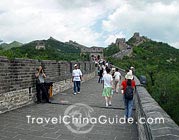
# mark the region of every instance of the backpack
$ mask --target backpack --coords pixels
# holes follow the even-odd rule
[[[125,92],[124,96],[126,98],[124,99],[132,100],[133,98],[134,88],[131,86],[127,86]]]

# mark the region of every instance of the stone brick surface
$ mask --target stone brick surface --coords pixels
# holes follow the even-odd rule
[[[161,140],[165,139],[170,140],[176,139],[179,140],[179,128],[178,126],[170,117],[159,105],[151,96],[148,92],[144,87],[138,86],[137,89],[137,99],[138,101],[136,102],[137,112],[139,113],[136,113],[138,119],[140,119],[142,117],[146,119],[146,120],[150,118],[151,118],[153,123],[142,124],[138,124],[139,134],[139,138],[142,140],[149,139],[158,140],[162,139]],[[162,119],[160,123],[157,119],[161,119],[160,118]]]
[[[90,62],[66,62],[64,61],[46,60],[41,61],[29,59],[19,59],[19,58],[12,60],[10,60],[5,57],[0,57],[0,113],[7,111],[32,103],[35,99],[36,90],[35,85],[36,85],[35,74],[37,71],[36,69],[41,65],[42,65],[47,76],[46,81],[52,81],[54,84],[53,92],[58,93],[72,87],[71,79],[71,75],[73,68],[73,64],[77,63],[80,65],[80,69],[84,72],[84,79],[87,80],[93,77],[94,77],[94,73],[95,69],[94,64]]]
[[[139,80],[136,76],[135,78],[136,85],[136,95],[135,99],[136,113],[136,118],[138,122],[139,120],[139,119],[143,118],[146,120],[150,118],[153,120],[153,123],[146,123],[144,124],[138,123],[137,128],[138,126],[138,132],[139,140],[179,140],[179,128],[178,126],[170,117],[159,105],[151,96],[146,89],[146,88],[141,85]],[[124,70],[119,68],[119,69],[123,76],[125,74]],[[159,118],[164,119],[164,124],[162,119],[160,123],[159,122]]]
[[[34,117],[57,117],[60,115],[64,115],[64,113],[70,105],[74,105],[76,103],[82,103],[90,106],[93,110],[89,116],[98,118],[99,116],[104,115],[110,118],[116,117],[116,116],[120,118],[124,116],[124,111],[123,96],[120,94],[114,94],[112,101],[112,107],[106,108],[104,99],[102,96],[102,90],[103,86],[99,83],[97,83],[98,77],[97,77],[82,83],[81,88],[81,93],[73,96],[73,90],[71,89],[66,90],[54,96],[51,104],[43,103],[45,104],[32,104],[0,115],[0,128],[1,126],[0,135],[0,139],[5,140],[9,139],[10,140],[138,140],[137,126],[135,123],[131,124],[126,123],[124,124],[117,123],[112,124],[108,123],[104,124],[96,123],[92,129],[92,130],[87,133],[82,134],[74,133],[68,129],[64,123],[59,123],[55,124],[49,123],[50,124],[44,123],[40,124],[34,123],[29,123],[26,116],[30,115]],[[86,130],[81,128],[76,130]],[[134,112],[135,115],[135,109]]]

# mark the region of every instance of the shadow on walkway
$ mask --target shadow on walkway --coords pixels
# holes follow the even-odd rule
[[[53,100],[51,104],[44,103],[42,104],[34,104],[18,109],[5,113],[0,115],[0,140],[138,140],[137,131],[137,124],[127,124],[129,123],[122,124],[118,123],[118,124],[114,123],[112,124],[108,123],[104,124],[96,123],[88,127],[90,128],[84,128],[88,125],[85,124],[83,128],[81,124],[67,125],[59,122],[56,124],[51,123],[47,123],[44,119],[42,120],[39,118],[51,118],[55,117],[58,118],[63,115],[67,112],[81,114],[81,110],[85,112],[87,116],[89,112],[80,108],[80,109],[74,111],[69,107],[77,103],[81,103],[90,106],[94,111],[89,115],[92,117],[98,117],[102,115],[111,118],[119,118],[124,116],[124,108],[122,96],[121,94],[114,94],[112,102],[112,107],[106,108],[104,99],[101,94],[102,94],[102,84],[97,83],[97,77],[86,82],[81,85],[81,94],[73,95],[72,88],[62,93],[60,93],[53,97]],[[33,124],[31,119],[28,120],[28,116],[36,118]],[[80,132],[87,132],[81,134],[73,132],[75,131]],[[135,112],[135,109],[132,111]]]

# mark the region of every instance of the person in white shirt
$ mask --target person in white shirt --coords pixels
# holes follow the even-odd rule
[[[80,88],[82,77],[82,73],[80,69],[79,69],[77,64],[75,64],[74,67],[74,69],[72,73],[72,81],[74,84],[74,95],[76,95],[76,93],[80,93]]]
[[[116,68],[114,75],[114,89],[117,94],[119,91],[118,92],[119,88],[119,84],[121,80],[121,73],[120,73],[118,68]]]
[[[106,97],[105,98],[106,103],[106,107],[113,105],[111,104],[112,96],[112,87],[113,79],[111,74],[110,73],[110,69],[108,68],[106,68],[106,71],[107,73],[103,75],[103,89],[102,96]]]

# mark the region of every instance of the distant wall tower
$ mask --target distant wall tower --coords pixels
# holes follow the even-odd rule
[[[87,48],[83,48],[81,49],[81,53],[89,53],[90,54],[90,58],[94,57],[98,58],[97,57],[101,59],[101,58],[105,57],[103,56],[103,52],[104,48],[103,47],[99,47],[93,46],[94,47]]]
[[[141,38],[139,32],[135,32],[133,36],[135,39],[139,41],[140,39],[141,41]]]
[[[122,50],[127,47],[126,41],[125,38],[117,38],[115,44],[115,45],[119,47],[120,50]]]
[[[140,37],[140,33],[139,32],[135,32],[134,35],[134,37]]]
[[[132,44],[135,46],[137,46],[144,42],[145,42],[150,39],[146,38],[148,37],[140,36],[141,35],[137,32],[135,32],[132,38],[136,39],[134,40],[136,41]]]
[[[37,50],[42,49],[46,50],[45,49],[45,43],[42,41],[38,41],[36,47]]]

